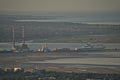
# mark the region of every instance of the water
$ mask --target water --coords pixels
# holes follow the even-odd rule
[[[21,22],[65,22],[80,23],[95,24],[120,24],[120,17],[119,13],[107,13],[103,12],[105,13],[78,13],[74,14],[76,13],[72,14],[68,13],[69,14],[52,14],[52,15],[48,13],[44,14],[45,15],[41,14],[37,15],[33,14],[32,17],[33,18],[25,19],[17,19],[14,21]]]
[[[37,20],[33,19],[29,20],[31,19],[26,20],[22,19],[24,20],[14,20],[17,22],[66,22],[79,23],[93,24],[112,24],[119,25],[120,23],[119,21],[110,19],[106,20],[107,19],[103,20],[105,19],[94,19],[91,18],[89,19],[87,18],[64,18],[62,19],[48,20]],[[91,19],[93,19],[91,20],[90,19]]]
[[[102,65],[120,65],[120,58],[64,58],[62,59],[49,60],[41,61],[30,61],[27,63],[54,63],[61,64],[59,63],[70,64],[89,64]]]
[[[47,43],[47,47],[51,49],[60,48],[68,48],[72,49],[82,47],[80,46],[84,46],[87,44],[85,43]],[[108,49],[116,49],[114,48],[120,49],[120,43],[93,43],[96,44],[101,44],[105,46],[107,50]],[[26,43],[31,50],[36,50],[40,48],[41,48],[42,43]],[[10,50],[12,45],[12,43],[0,43],[0,50]],[[16,43],[16,45],[21,45],[21,43]]]

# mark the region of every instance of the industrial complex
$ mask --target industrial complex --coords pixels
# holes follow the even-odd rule
[[[12,48],[10,52],[17,52],[15,53],[20,52],[34,52],[32,51],[37,52],[43,52],[41,53],[46,52],[81,52],[96,51],[109,51],[114,50],[115,51],[119,51],[119,49],[106,49],[106,47],[104,45],[100,44],[93,44],[88,42],[87,44],[86,42],[86,45],[78,47],[80,48],[75,48],[71,50],[71,49],[66,47],[64,48],[58,48],[52,49],[48,48],[46,40],[43,41],[41,46],[42,47],[36,50],[37,51],[31,50],[30,49],[26,42],[25,41],[25,31],[24,26],[20,27],[22,28],[22,33],[21,31],[22,36],[21,39],[22,37],[21,45],[19,45],[19,46],[15,44],[15,34],[16,36],[15,31],[13,26],[12,29]]]

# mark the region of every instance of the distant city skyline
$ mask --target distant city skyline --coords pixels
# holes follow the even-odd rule
[[[45,12],[43,11],[50,12],[101,12],[106,11],[110,12],[108,11],[115,12],[120,12],[120,0],[0,0],[0,12],[8,11],[19,12]]]

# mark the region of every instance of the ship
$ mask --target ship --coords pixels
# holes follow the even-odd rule
[[[86,43],[85,45],[78,48],[75,48],[75,51],[101,51],[105,50],[105,46],[101,44],[93,43]]]

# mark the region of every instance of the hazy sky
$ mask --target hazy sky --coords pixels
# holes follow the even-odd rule
[[[27,11],[25,12],[30,11],[54,11],[58,12],[57,11],[63,12],[67,11],[65,12],[69,11],[74,12],[78,11],[76,12],[91,11],[120,11],[120,0],[0,0],[0,11],[25,11],[23,12]]]

